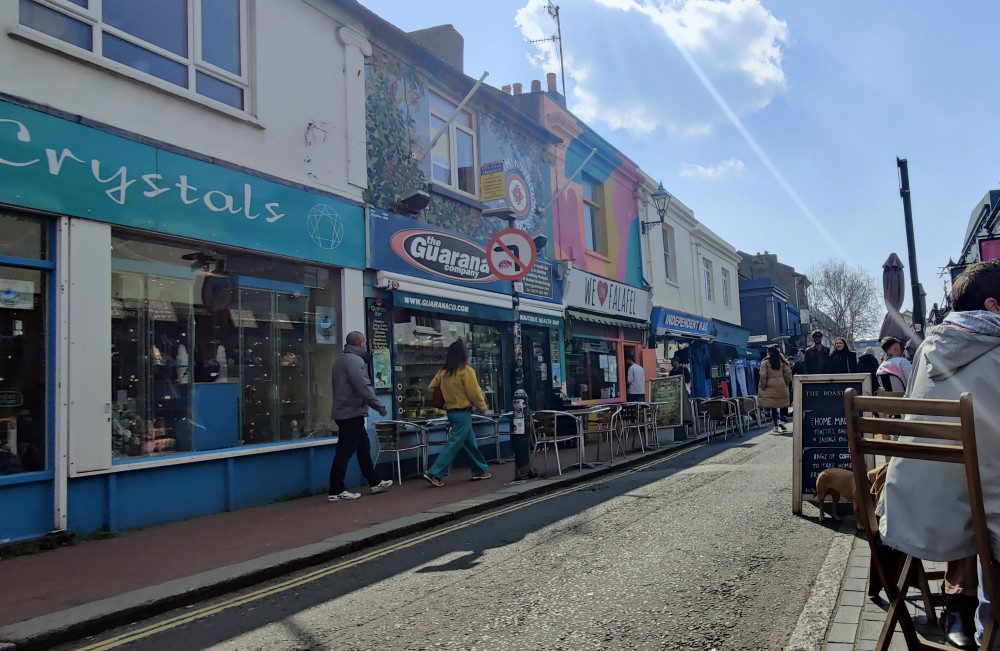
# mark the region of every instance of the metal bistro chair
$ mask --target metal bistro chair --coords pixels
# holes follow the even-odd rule
[[[756,428],[764,427],[764,419],[755,397],[747,396],[743,396],[738,398],[740,414],[744,421],[746,428],[750,429],[751,421],[754,423]]]
[[[620,453],[624,459],[625,455],[621,423],[621,408],[619,404],[601,406],[579,413],[583,438],[594,437],[597,441],[597,461],[600,462],[601,452],[601,443],[606,437],[609,445],[609,459],[613,464],[616,442]]]
[[[619,417],[623,440],[629,431],[633,434],[628,448],[633,450],[636,437],[640,443],[640,451],[645,452],[645,446],[653,447],[649,437],[649,430],[652,425],[652,417],[653,407],[648,403],[644,402],[622,403]]]
[[[402,476],[401,465],[401,453],[414,450],[418,451],[417,457],[417,472],[420,473],[426,470],[427,430],[423,425],[407,421],[385,420],[375,422],[374,427],[378,450],[374,462],[377,466],[379,456],[384,452],[396,455],[395,474],[399,485],[401,485]]]
[[[584,459],[584,441],[578,420],[574,415],[567,412],[552,410],[540,410],[531,412],[531,431],[534,438],[533,449],[533,454],[537,454],[539,446],[542,449],[547,470],[547,452],[549,445],[554,449],[558,474],[562,474],[561,462],[559,455],[559,444],[571,441],[576,442],[578,454],[578,465],[582,471]]]
[[[710,441],[713,436],[717,436],[719,423],[721,422],[724,439],[726,441],[731,421],[734,429],[739,426],[739,418],[736,408],[728,399],[719,399],[706,400],[703,404],[707,413],[708,440]]]
[[[843,393],[849,445],[861,520],[871,551],[871,581],[878,581],[889,599],[885,622],[875,649],[881,651],[888,649],[898,622],[908,650],[947,649],[951,647],[919,640],[905,600],[911,586],[921,590],[929,619],[934,621],[935,613],[922,561],[886,546],[881,539],[869,482],[865,455],[878,455],[964,465],[976,551],[983,569],[983,589],[993,605],[1000,603],[1000,567],[993,557],[983,500],[975,428],[972,395],[964,392],[958,400],[939,400],[859,396],[854,388],[849,388]],[[992,649],[997,636],[998,609],[995,605],[986,624],[982,649]],[[866,434],[912,437],[917,440],[894,441],[865,438]],[[909,414],[923,418],[919,420],[905,420]],[[880,417],[866,416],[863,412],[878,413]],[[936,439],[941,442],[929,443],[919,439]]]
[[[708,414],[703,404],[710,399],[694,397],[695,398],[689,398],[696,435],[709,432],[708,421]]]

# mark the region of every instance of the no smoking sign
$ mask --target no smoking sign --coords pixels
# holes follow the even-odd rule
[[[503,280],[514,281],[522,279],[530,272],[536,261],[537,251],[533,241],[526,232],[517,229],[509,228],[499,232],[491,238],[487,246],[487,263],[494,275]]]

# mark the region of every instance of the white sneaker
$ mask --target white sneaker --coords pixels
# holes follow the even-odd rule
[[[376,486],[372,486],[370,490],[370,494],[375,494],[383,492],[392,486],[393,482],[390,480],[382,480]]]
[[[357,499],[361,497],[360,493],[354,493],[346,490],[336,495],[328,495],[328,501],[332,502],[336,501],[347,500],[353,500]]]

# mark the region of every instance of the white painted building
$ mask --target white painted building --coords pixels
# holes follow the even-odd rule
[[[16,342],[14,365],[0,377],[0,542],[28,538],[55,529],[133,528],[253,505],[324,487],[334,445],[330,432],[329,370],[349,330],[365,330],[362,276],[365,265],[365,224],[362,194],[367,185],[364,64],[372,47],[332,1],[303,0],[176,3],[176,11],[141,2],[23,0],[0,5],[0,287],[11,299],[0,306],[0,332]]]
[[[652,198],[659,185],[647,176],[641,190],[644,201],[640,204],[644,233],[642,237],[644,267],[643,274],[652,287],[652,304],[651,324],[654,336],[661,340],[657,348],[658,359],[664,364],[678,350],[695,341],[710,342],[716,347],[711,356],[720,367],[733,358],[740,358],[746,345],[746,337],[742,335],[737,269],[740,258],[735,248],[696,219],[692,210],[674,197],[670,196],[662,222]]]

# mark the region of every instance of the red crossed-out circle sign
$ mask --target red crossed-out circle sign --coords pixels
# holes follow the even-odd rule
[[[497,233],[490,239],[486,249],[487,262],[490,269],[501,280],[516,281],[525,277],[532,269],[536,261],[537,252],[534,242],[526,232],[518,229],[508,228]]]

